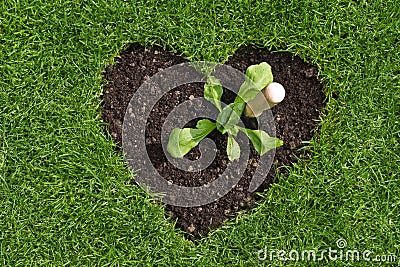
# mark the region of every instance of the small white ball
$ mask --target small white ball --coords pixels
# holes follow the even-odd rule
[[[279,83],[275,82],[272,82],[265,88],[263,93],[267,101],[272,104],[277,104],[281,102],[284,99],[285,95],[285,90],[283,86]]]

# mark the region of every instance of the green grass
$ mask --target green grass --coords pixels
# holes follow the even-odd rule
[[[371,250],[378,254],[395,254],[400,260],[400,182],[399,178],[400,56],[400,5],[395,0],[359,1],[236,1],[215,2],[211,1],[53,1],[16,1],[2,0],[0,7],[0,264],[11,266],[54,265],[98,266],[119,265],[177,265],[222,266],[233,265],[254,266],[271,262],[257,260],[257,251],[266,246],[270,249],[293,250],[336,248],[336,239],[345,238],[349,249]],[[190,59],[225,61],[242,44],[254,44],[278,50],[290,51],[319,66],[330,97],[334,93],[340,97],[330,101],[320,124],[320,133],[310,144],[315,156],[308,161],[301,162],[291,169],[289,177],[280,177],[280,182],[264,194],[256,209],[246,212],[196,243],[188,242],[165,216],[162,209],[134,184],[132,176],[125,168],[122,156],[114,154],[114,144],[104,136],[98,111],[102,89],[101,72],[126,44],[136,41],[144,45],[159,44],[183,53]],[[324,266],[352,265],[352,262],[324,262]],[[300,262],[296,264],[311,266],[313,262]],[[372,262],[360,262],[359,266],[369,266]],[[276,261],[276,265],[288,263]]]

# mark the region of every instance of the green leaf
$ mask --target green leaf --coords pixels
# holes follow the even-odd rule
[[[227,105],[219,114],[217,118],[217,129],[223,134],[237,125],[240,119],[240,115],[243,110],[244,106],[244,103],[232,103],[228,105]]]
[[[233,137],[229,135],[228,137],[227,148],[227,154],[230,161],[241,158],[240,157],[240,147],[239,145]]]
[[[213,122],[207,119],[202,119],[197,122],[196,127],[195,129],[191,128],[190,127],[191,134],[194,138],[195,139],[201,139],[200,141],[204,138],[216,128],[216,126],[215,122]]]
[[[240,87],[237,98],[241,98],[246,103],[251,100],[264,88],[269,84],[273,82],[273,77],[270,64],[263,62],[261,64],[255,65],[250,66],[246,71],[246,75],[244,83]],[[239,102],[236,99],[235,102]]]
[[[167,146],[167,150],[171,155],[172,157],[176,158],[180,158],[182,157],[189,152],[192,148],[196,146],[197,143],[194,140],[190,133],[190,128],[185,128],[181,129],[177,128],[174,128],[171,133],[169,139]]]
[[[230,136],[237,136],[237,135],[239,131],[238,125],[237,127],[236,125],[232,127],[226,131]]]
[[[241,129],[248,137],[253,144],[256,150],[261,156],[263,155],[272,149],[279,147],[283,145],[283,141],[277,138],[269,136],[267,133],[261,130],[253,130],[247,129],[240,127],[240,131]]]
[[[212,76],[208,76],[208,81],[204,86],[204,98],[205,98],[218,108],[219,111],[222,111],[221,102],[220,100],[223,93],[223,88],[218,79]]]
[[[204,119],[197,122],[196,128],[182,128],[184,129],[175,128],[171,131],[168,142],[167,146],[167,150],[171,155],[172,157],[177,158],[181,158],[189,152],[193,148],[199,144],[201,140],[205,138],[208,134],[214,130],[216,126],[215,123],[207,119]]]

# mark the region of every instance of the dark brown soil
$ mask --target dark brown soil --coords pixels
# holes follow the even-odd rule
[[[309,141],[312,137],[316,122],[319,118],[319,112],[324,106],[324,98],[323,86],[317,76],[318,71],[316,67],[305,62],[298,57],[286,52],[272,52],[262,49],[251,47],[242,47],[225,63],[243,72],[251,65],[265,61],[271,65],[275,81],[280,83],[286,88],[286,97],[284,101],[271,109],[274,115],[276,128],[276,136],[284,141],[284,145],[276,150],[274,164],[269,173],[265,173],[266,179],[257,191],[267,189],[272,182],[276,182],[274,178],[276,171],[286,174],[287,170],[279,167],[292,165],[298,158],[304,156],[307,150],[299,150],[303,145],[302,141]],[[186,61],[182,56],[166,51],[158,46],[147,49],[139,45],[135,44],[122,52],[116,60],[116,64],[107,67],[103,76],[108,82],[104,85],[102,119],[109,123],[109,131],[114,141],[121,147],[122,139],[122,124],[126,109],[133,94],[140,87],[144,81],[161,70]],[[166,117],[178,104],[190,99],[203,96],[203,83],[194,83],[177,87],[165,95],[156,105],[147,121],[146,130],[146,145],[153,164],[161,175],[177,185],[190,186],[199,186],[209,182],[218,177],[224,170],[228,162],[225,149],[227,140],[226,136],[215,131],[210,134],[218,149],[214,162],[205,170],[198,172],[186,172],[175,168],[169,163],[164,154],[160,143],[161,127]],[[186,232],[188,237],[192,239],[206,234],[209,230],[220,226],[223,222],[236,213],[251,206],[256,198],[255,193],[249,193],[248,189],[251,179],[258,164],[258,155],[252,147],[246,171],[237,185],[226,195],[214,202],[203,206],[186,208],[167,205],[166,210],[170,215],[171,219],[177,222],[176,226]],[[227,103],[231,102],[235,96],[225,91],[222,100]],[[199,150],[195,149],[186,156],[190,159],[196,159],[199,155]],[[255,122],[248,119],[245,123],[250,127],[256,126]],[[196,121],[192,121],[187,125],[194,126]]]

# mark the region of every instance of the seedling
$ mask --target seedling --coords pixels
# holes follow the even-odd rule
[[[216,65],[201,70],[207,77],[207,81],[204,86],[204,97],[216,107],[220,112],[215,122],[207,119],[198,120],[196,128],[175,128],[171,131],[167,147],[167,151],[175,158],[181,158],[197,145],[210,133],[215,129],[219,131],[223,134],[228,134],[227,151],[228,158],[232,161],[240,158],[240,147],[235,138],[240,130],[245,133],[252,143],[257,152],[262,155],[275,148],[283,145],[283,141],[277,138],[269,136],[267,133],[261,130],[253,130],[242,127],[238,125],[242,112],[245,116],[252,117],[258,117],[265,110],[282,101],[285,95],[285,92],[282,85],[273,82],[273,76],[271,70],[271,66],[265,62],[247,67],[245,80],[241,86],[234,102],[222,108],[221,101],[223,90],[221,83],[217,78],[211,75],[212,70]]]

